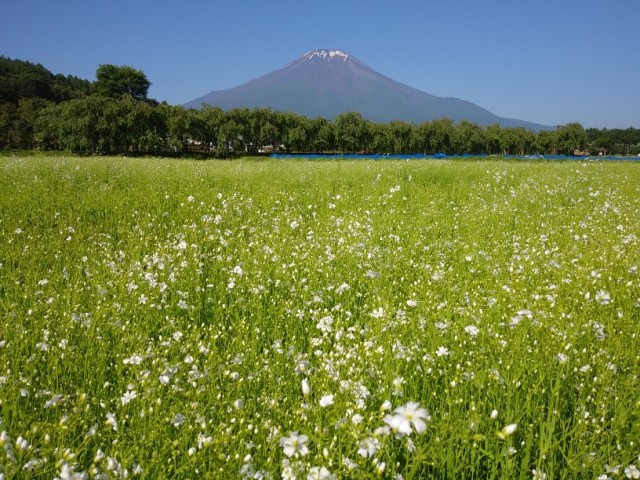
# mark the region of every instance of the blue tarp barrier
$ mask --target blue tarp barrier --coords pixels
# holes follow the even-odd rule
[[[360,159],[379,160],[389,159],[394,160],[413,160],[436,159],[475,158],[510,159],[537,160],[588,160],[592,161],[607,160],[640,161],[640,156],[634,157],[629,156],[625,157],[617,156],[576,156],[554,155],[488,155],[484,154],[476,155],[472,154],[454,155],[449,155],[442,153],[438,153],[433,155],[415,154],[318,154],[301,154],[272,154],[269,158],[282,159],[336,160],[337,159],[354,160]]]

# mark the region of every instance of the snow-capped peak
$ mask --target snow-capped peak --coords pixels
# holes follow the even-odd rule
[[[349,58],[349,54],[341,50],[333,49],[332,50],[326,49],[316,49],[306,53],[303,57],[308,60],[316,58],[327,59],[329,60],[338,59],[345,61]]]

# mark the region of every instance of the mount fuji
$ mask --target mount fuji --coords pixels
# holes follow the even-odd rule
[[[268,107],[273,110],[294,112],[310,118],[321,117],[332,119],[337,115],[346,112],[358,112],[367,120],[384,123],[397,120],[413,123],[419,123],[447,117],[457,122],[465,120],[484,126],[496,123],[504,127],[524,127],[536,131],[550,127],[520,120],[500,117],[481,107],[470,102],[456,98],[435,96],[394,80],[374,70],[353,56],[342,50],[316,49],[306,53],[286,66],[231,89],[214,91],[184,104],[188,108],[201,108],[202,104],[217,106],[225,110],[242,107]]]

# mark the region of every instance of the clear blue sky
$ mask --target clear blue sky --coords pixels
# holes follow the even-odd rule
[[[578,121],[585,127],[610,128],[640,127],[640,0],[273,0],[178,1],[160,0],[0,0],[0,54],[44,65],[55,73],[70,74],[93,80],[99,64],[129,65],[144,71],[151,82],[150,97],[179,105],[214,90],[230,88],[281,67],[313,48],[343,49],[376,70],[403,83],[435,95],[456,97],[471,101],[501,116],[554,125]]]

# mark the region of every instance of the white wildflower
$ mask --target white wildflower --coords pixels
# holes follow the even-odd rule
[[[118,431],[118,426],[116,421],[115,416],[113,413],[108,413],[105,415],[106,419],[106,423],[111,426],[114,431]]]
[[[449,355],[449,350],[445,347],[441,346],[435,351],[436,355],[440,357]]]
[[[308,396],[310,393],[310,387],[308,382],[307,379],[303,379],[301,383],[301,386],[302,392],[304,396]]]
[[[394,410],[394,415],[386,415],[383,421],[389,425],[391,429],[397,436],[410,435],[414,431],[419,434],[424,433],[427,428],[426,422],[432,420],[426,409],[419,407],[419,402],[409,402],[405,405],[399,407]]]
[[[308,438],[306,435],[299,434],[296,430],[296,432],[289,432],[289,437],[282,437],[280,440],[280,445],[283,449],[284,455],[290,458],[295,455],[304,456],[308,454],[309,450],[307,446]]]
[[[513,423],[505,426],[500,431],[496,433],[497,437],[502,440],[506,439],[507,437],[511,435],[515,432],[517,428],[517,424]]]
[[[328,394],[330,395],[325,395],[320,399],[319,403],[321,407],[326,407],[334,404],[334,395]]]
[[[129,391],[125,392],[121,398],[121,402],[123,406],[127,404],[137,397],[137,394],[135,390],[127,390]]]
[[[624,469],[625,476],[628,478],[633,479],[640,479],[640,470],[634,465],[636,464],[630,464],[629,466]]]
[[[307,480],[333,480],[337,478],[335,474],[331,474],[329,470],[325,466],[317,467],[313,466],[309,471],[307,476]]]
[[[186,419],[184,415],[180,413],[177,413],[172,419],[170,423],[176,428],[177,428],[183,425]]]
[[[466,333],[473,337],[477,336],[479,332],[479,328],[474,325],[469,325],[464,328],[464,329]]]
[[[365,458],[373,458],[377,453],[379,449],[379,440],[375,438],[368,438],[359,442],[359,447],[357,453],[361,456]]]
[[[142,363],[143,359],[143,357],[139,355],[134,355],[130,357],[123,360],[123,364],[128,365],[126,364],[133,365],[138,365]]]
[[[545,480],[547,479],[547,475],[544,472],[534,469],[532,471],[532,479],[535,480]]]
[[[611,300],[611,297],[609,293],[604,290],[599,290],[596,294],[595,296],[595,300],[602,305],[606,305],[610,304]]]

